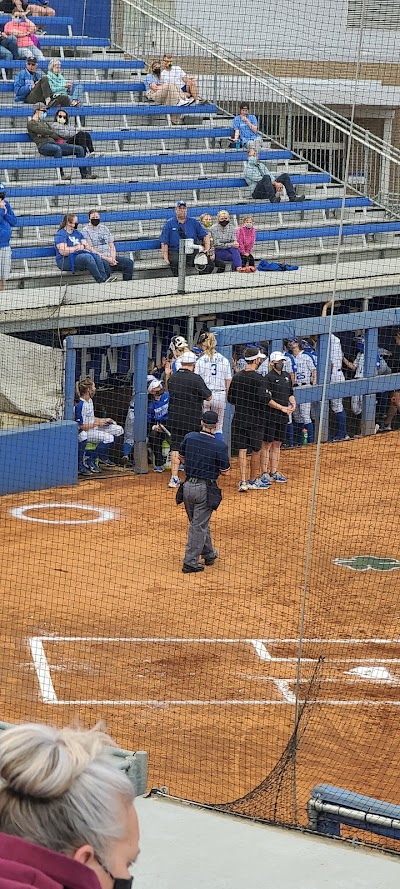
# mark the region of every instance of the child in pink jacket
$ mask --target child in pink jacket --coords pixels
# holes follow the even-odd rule
[[[255,272],[256,270],[254,257],[252,251],[253,251],[256,238],[256,233],[251,215],[243,218],[243,224],[237,229],[237,239],[242,262],[242,269],[249,272]]]

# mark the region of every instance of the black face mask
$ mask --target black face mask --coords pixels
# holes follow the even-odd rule
[[[161,72],[161,68],[159,67],[153,69],[153,74],[158,77],[160,76]]]
[[[6,193],[4,192],[0,192],[0,200],[4,200],[6,195]]]
[[[92,226],[96,226],[100,224],[100,219],[98,218],[94,218],[90,220],[90,222]]]
[[[78,228],[78,224],[80,223],[76,222],[74,225],[74,229],[77,229]]]
[[[218,223],[223,227],[225,227],[229,224],[229,220],[224,220],[226,219],[222,220]]]
[[[113,885],[113,889],[132,889],[133,881],[134,880],[133,876],[126,878],[117,878],[113,876],[105,865],[97,858],[96,859],[103,869],[114,882]]]

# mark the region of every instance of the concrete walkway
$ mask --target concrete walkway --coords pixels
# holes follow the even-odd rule
[[[136,803],[141,827],[141,855],[134,869],[135,883],[139,889],[290,889],[366,889],[398,889],[400,876],[400,860],[386,854],[353,847],[335,840],[327,840],[295,831],[262,825],[162,798],[139,798]]]

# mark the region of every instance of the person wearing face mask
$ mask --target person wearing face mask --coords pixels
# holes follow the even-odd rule
[[[139,826],[134,804],[134,788],[128,777],[114,765],[110,752],[112,742],[109,736],[99,730],[61,729],[42,724],[22,724],[4,729],[0,738],[0,889],[17,889],[30,887],[60,889],[131,889],[133,881],[131,870],[139,854]]]
[[[243,270],[250,272],[256,272],[255,261],[252,250],[253,251],[256,239],[256,231],[253,224],[253,220],[251,216],[246,216],[243,220],[243,224],[237,229],[237,239],[239,246],[239,250],[241,258],[241,263]]]
[[[86,155],[94,157],[95,153],[92,138],[89,132],[80,128],[70,121],[67,111],[62,108],[56,111],[52,125],[59,135],[64,139],[67,144],[74,144],[81,145]]]
[[[178,201],[175,210],[175,216],[167,220],[162,229],[160,238],[162,255],[164,262],[169,265],[174,276],[178,276],[179,248],[180,240],[185,238],[188,249],[186,252],[186,268],[193,268],[194,262],[194,244],[198,244],[202,245],[207,256],[210,251],[210,235],[195,217],[187,215],[187,205],[185,201]]]
[[[179,84],[172,81],[162,82],[161,77],[161,61],[154,61],[150,67],[150,69],[145,79],[145,95],[148,101],[158,104],[173,106],[177,105],[180,106],[192,104],[194,99],[189,97],[185,97],[180,88]],[[179,115],[171,115],[171,121],[175,124],[179,123],[180,118]]]
[[[273,351],[270,356],[270,371],[264,378],[270,396],[267,410],[263,441],[261,452],[261,480],[265,486],[269,486],[272,481],[284,483],[288,480],[278,472],[278,468],[281,445],[286,439],[288,418],[293,414],[296,408],[296,403],[290,374],[283,369],[285,364],[285,355],[279,351]]]
[[[111,279],[103,261],[92,249],[81,232],[77,231],[78,219],[74,213],[69,213],[64,216],[54,240],[54,244],[56,255],[56,263],[61,271],[78,272],[88,272],[99,283],[103,283]]]
[[[32,35],[38,30],[33,22],[29,21],[25,13],[16,10],[13,14],[11,21],[7,22],[4,28],[4,32],[7,37],[11,36],[16,38],[18,47],[18,53],[20,58],[28,58],[33,57],[38,60],[44,60],[44,55],[36,45],[32,39]]]
[[[235,226],[231,223],[229,213],[225,210],[221,210],[217,216],[217,223],[212,226],[210,231],[215,247],[215,256],[218,261],[224,263],[231,262],[233,271],[243,271],[241,257],[239,251],[239,245],[237,239],[237,232]]]
[[[250,149],[247,154],[247,160],[244,167],[244,177],[247,183],[251,197],[256,200],[267,200],[273,203],[279,203],[281,199],[280,191],[281,193],[284,187],[290,202],[296,201],[300,202],[305,200],[305,196],[301,195],[297,196],[289,175],[285,173],[281,173],[276,177],[272,175],[264,163],[258,160],[258,156],[255,149]]]
[[[117,254],[113,238],[110,230],[106,225],[101,222],[99,210],[92,209],[88,213],[89,223],[82,230],[83,235],[93,251],[101,258],[109,275],[112,273],[115,281],[115,273],[122,272],[123,281],[131,281],[133,277],[134,265],[133,261],[128,257],[121,254]]]
[[[5,200],[6,194],[5,185],[0,181],[0,291],[4,290],[6,280],[9,278],[11,269],[11,251],[10,242],[13,227],[17,225],[17,219],[8,201]]]
[[[74,142],[70,143],[63,140],[56,129],[52,125],[46,121],[46,105],[37,102],[34,106],[34,113],[31,119],[28,120],[27,127],[28,133],[31,139],[37,146],[40,155],[56,158],[60,158],[66,156],[74,156],[82,159],[85,155],[84,147]],[[79,167],[81,178],[86,179],[95,179],[98,177],[87,167]],[[66,175],[62,168],[60,168],[60,174],[63,179]]]

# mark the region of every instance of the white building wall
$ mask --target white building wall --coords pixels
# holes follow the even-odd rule
[[[200,0],[194,13],[193,5],[183,0],[176,0],[176,17],[182,24],[199,29],[208,39],[227,48],[232,52],[242,57],[310,60],[323,61],[355,61],[357,56],[358,30],[347,28],[347,0],[262,0],[234,0]],[[400,31],[377,29],[364,31],[362,43],[362,60],[366,62],[400,62]]]

